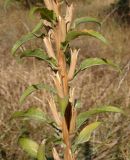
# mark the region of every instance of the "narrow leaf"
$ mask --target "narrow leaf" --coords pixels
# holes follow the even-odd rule
[[[31,157],[36,158],[37,157],[37,153],[39,146],[36,142],[28,138],[19,138],[18,143],[23,150],[28,153]]]
[[[40,7],[38,7],[34,6],[33,8],[32,6],[29,12],[29,16],[32,18],[34,18],[34,15]]]
[[[42,60],[48,60],[49,58],[45,52],[41,49],[36,49],[32,50],[27,50],[21,53],[21,54],[20,58],[27,57],[35,57]]]
[[[78,128],[89,118],[93,115],[101,113],[111,112],[116,113],[124,113],[121,109],[113,106],[101,106],[103,107],[98,107],[91,109],[88,111],[80,113],[77,118],[77,128]]]
[[[103,65],[109,65],[113,67],[117,70],[120,71],[120,69],[118,65],[109,60],[98,58],[88,58],[84,60],[83,60],[80,65],[79,70],[76,72],[82,71],[86,69],[94,66]]]
[[[84,143],[88,141],[89,141],[90,138],[92,133],[101,123],[102,122],[94,122],[94,123],[87,125],[79,134],[75,142],[76,145]]]
[[[36,49],[32,50],[27,50],[21,53],[21,54],[20,58],[27,57],[34,57],[40,59],[38,60],[43,60],[49,63],[52,68],[56,69],[57,68],[56,64],[57,66],[57,63],[55,59],[51,58],[49,58],[45,52],[41,49]]]
[[[27,110],[25,111],[16,111],[12,116],[12,118],[20,118],[31,119],[39,121],[47,121],[47,118],[45,113],[40,109],[36,107],[32,107]]]
[[[67,34],[65,42],[63,42],[64,47],[66,45],[71,41],[81,36],[88,36],[95,37],[95,38],[100,40],[106,44],[107,44],[107,42],[105,38],[98,32],[91,30],[84,30],[80,31],[71,31],[67,33],[69,34]]]
[[[72,28],[74,28],[78,26],[78,25],[82,23],[93,22],[99,24],[97,25],[101,25],[101,24],[98,19],[90,17],[84,17],[80,18],[77,18],[74,22],[72,26]]]
[[[38,149],[37,155],[37,159],[40,160],[47,160],[45,154],[45,139],[41,144]]]
[[[19,40],[15,43],[13,47],[11,52],[12,52],[13,55],[15,55],[15,53],[20,46],[21,46],[28,41],[36,38],[39,37],[39,38],[43,36],[43,34],[40,30],[42,29],[43,25],[42,21],[40,21],[35,27],[32,32],[31,32],[26,35],[25,35]]]
[[[43,34],[40,32],[44,25],[42,21],[41,21],[35,27],[32,32],[34,34],[37,36],[38,35],[38,36],[41,36]],[[39,35],[38,34],[39,34]]]
[[[15,53],[19,47],[25,43],[26,42],[35,38],[37,37],[32,33],[28,33],[28,34],[24,36],[14,44],[14,45],[11,52],[12,52],[13,55],[15,55]]]
[[[39,84],[37,84],[30,86],[25,90],[20,98],[20,104],[21,104],[25,101],[26,97],[27,97],[32,93],[37,90],[40,90],[45,89],[50,92],[55,93],[56,93],[55,89],[45,84],[41,83]]]

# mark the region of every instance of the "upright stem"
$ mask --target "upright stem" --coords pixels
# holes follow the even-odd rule
[[[58,44],[57,42],[57,48],[58,54],[57,52],[58,66],[58,72],[60,76],[62,84],[63,94],[64,92],[64,97],[61,98],[66,98],[67,96],[69,100],[69,90],[68,79],[67,66],[65,57],[64,53],[60,47],[61,47],[62,37],[63,39],[62,34],[63,28],[60,28],[63,26],[59,25],[60,26],[56,28],[59,30],[57,30],[58,36],[57,34],[58,41],[57,39]],[[62,118],[62,129],[63,139],[66,146],[65,150],[64,151],[64,160],[73,160],[71,152],[71,145],[69,131],[69,127],[68,127],[70,124],[71,116],[70,118],[71,114],[71,106],[72,105],[67,105],[66,109],[65,113],[66,112]],[[69,102],[67,103],[69,104]],[[69,118],[68,116],[69,114]]]
[[[55,82],[57,89],[59,98],[63,100],[63,101],[67,99],[67,104],[65,101],[66,107],[65,105],[65,110],[64,114],[61,115],[61,127],[63,138],[64,144],[65,142],[64,156],[64,160],[74,160],[74,159],[71,152],[71,135],[70,128],[72,120],[72,105],[69,101],[70,96],[69,95],[69,91],[68,76],[68,72],[67,68],[66,59],[64,52],[61,47],[61,43],[65,40],[66,34],[67,32],[66,19],[62,18],[60,11],[61,11],[60,6],[60,2],[57,0],[53,0],[52,3],[48,3],[50,2],[46,0],[46,5],[50,7],[50,8],[52,7],[55,12],[57,16],[57,23],[53,30],[54,32],[54,39],[56,47],[56,58],[58,63],[57,78],[55,81]],[[73,128],[72,126],[71,128]]]
[[[68,80],[67,76],[66,63],[64,53],[63,54],[62,50],[60,50],[58,59],[59,65],[59,71],[62,83],[63,87],[63,92],[65,97],[68,96]]]

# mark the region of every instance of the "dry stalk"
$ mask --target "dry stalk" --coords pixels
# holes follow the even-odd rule
[[[54,32],[54,40],[53,40],[56,47],[56,52],[55,56],[57,60],[58,64],[58,69],[55,77],[53,77],[54,82],[57,89],[58,94],[59,98],[63,99],[67,97],[69,98],[69,89],[68,80],[70,80],[73,78],[77,60],[77,57],[78,51],[74,51],[75,52],[74,54],[72,50],[71,52],[72,56],[70,69],[68,74],[66,61],[64,52],[63,51],[61,48],[61,43],[65,40],[66,34],[71,22],[72,18],[72,10],[73,6],[67,6],[67,9],[66,18],[61,17],[60,10],[60,3],[57,1],[53,1],[53,5],[51,5],[52,3],[48,1],[47,3],[46,1],[46,5],[50,10],[50,8],[54,10],[58,18],[58,22],[55,27]],[[53,115],[58,123],[62,123],[61,128],[63,136],[63,140],[65,144],[64,155],[64,160],[74,160],[71,150],[71,141],[70,137],[71,133],[74,129],[76,121],[76,112],[73,110],[71,105],[67,105],[68,109],[66,109],[67,113],[60,119],[61,122],[55,118],[58,116],[56,112],[55,114],[53,111]],[[57,149],[53,149],[53,154],[55,159],[58,160],[60,159],[56,150]],[[66,117],[66,115],[68,115],[71,117]],[[50,45],[46,46],[50,48]],[[68,104],[70,104],[69,101]],[[70,119],[69,120],[69,121],[66,120]]]

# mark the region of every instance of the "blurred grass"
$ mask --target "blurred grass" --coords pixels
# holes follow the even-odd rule
[[[52,84],[49,76],[50,70],[44,62],[38,62],[31,58],[18,63],[11,55],[10,51],[12,46],[21,36],[31,30],[38,20],[38,16],[34,21],[28,17],[28,10],[18,5],[11,5],[6,11],[3,6],[4,1],[0,0],[0,160],[6,151],[6,159],[11,160],[25,160],[30,159],[17,147],[17,141],[19,134],[29,128],[30,135],[39,141],[44,137],[44,133],[41,129],[45,127],[38,124],[38,131],[36,131],[36,125],[32,124],[24,124],[19,121],[10,121],[10,117],[13,112],[19,109],[23,109],[33,105],[39,106],[44,110],[48,110],[46,99],[48,95],[45,91],[34,94],[29,97],[24,105],[20,106],[18,102],[20,96],[23,90],[29,85],[43,81],[44,82]],[[107,0],[103,1],[99,0],[84,0],[83,2],[79,1],[75,1],[75,17],[86,16],[90,16],[98,18],[105,23],[102,24],[101,32],[108,40],[111,45],[107,46],[92,38],[85,38],[74,41],[71,45],[76,48],[80,47],[81,49],[79,57],[79,62],[85,57],[98,57],[107,58],[114,61],[119,64],[123,69],[122,75],[112,70],[113,69],[102,66],[90,69],[80,74],[72,83],[73,87],[77,86],[75,96],[81,99],[82,103],[82,110],[85,110],[91,107],[105,104],[109,104],[119,106],[129,114],[130,112],[130,76],[129,72],[130,66],[130,53],[129,55],[130,47],[129,43],[130,37],[130,27],[126,24],[122,24],[116,20],[120,17],[115,18],[113,14],[109,17],[110,11],[110,5],[114,0]],[[130,134],[130,118],[121,116],[120,114],[104,114],[93,118],[105,121],[99,131],[94,133],[91,141],[92,151],[92,160],[130,160],[130,142],[129,138]],[[27,48],[34,48],[42,45],[41,41],[36,42],[30,42],[23,47]],[[94,28],[98,30],[97,26],[89,24],[85,26],[87,28]],[[88,149],[84,147],[84,153]]]

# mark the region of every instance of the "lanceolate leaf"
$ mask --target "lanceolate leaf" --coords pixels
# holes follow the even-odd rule
[[[18,143],[23,150],[28,153],[31,157],[36,158],[37,158],[37,153],[39,146],[36,142],[28,138],[19,138],[19,139]]]
[[[12,116],[12,118],[20,118],[31,119],[39,121],[47,121],[47,118],[45,113],[40,109],[36,107],[32,107],[27,110],[25,111],[16,111]]]
[[[47,160],[45,154],[45,139],[41,144],[38,149],[37,155],[37,159],[40,160]]]
[[[32,32],[33,34],[39,37],[40,36],[42,36],[43,32],[42,34],[41,29],[42,29],[44,25],[42,21],[40,21],[35,27]]]
[[[39,8],[40,8],[42,7],[37,7],[35,6],[31,8],[29,12],[30,17],[33,18],[35,13],[36,13]]]
[[[31,17],[34,13],[39,12],[41,14],[41,18],[50,22],[55,23],[57,19],[56,16],[57,15],[53,12],[55,11],[49,10],[47,8],[39,7],[35,7],[31,9],[30,13]]]
[[[42,29],[43,25],[42,21],[40,21],[33,30],[33,31],[29,33],[26,35],[25,35],[19,40],[15,43],[12,49],[12,51],[11,51],[14,56],[15,54],[15,53],[20,46],[21,46],[28,41],[29,41],[38,37],[44,36],[43,35],[43,33],[39,31]]]
[[[67,33],[69,34],[67,34],[65,42],[63,42],[63,45],[67,45],[70,41],[75,39],[81,36],[89,36],[94,37],[98,39],[107,44],[107,42],[105,38],[98,32],[91,30],[84,30],[80,31],[71,31]]]
[[[21,53],[21,54],[20,58],[25,57],[35,57],[42,60],[48,60],[49,58],[45,52],[41,49],[36,49],[32,50],[27,50]]]
[[[12,54],[14,55],[18,48],[26,42],[35,38],[37,37],[32,33],[28,33],[28,34],[24,36],[19,40],[15,43],[12,49]]]
[[[72,28],[74,28],[80,24],[82,23],[93,22],[99,24],[97,25],[101,25],[101,24],[98,19],[90,17],[83,17],[81,18],[77,18],[74,22],[72,26]]]
[[[45,52],[41,49],[35,49],[33,50],[27,50],[21,53],[21,54],[20,58],[25,57],[34,57],[40,59],[38,60],[43,60],[47,62],[51,65],[52,68],[56,68],[56,66],[57,64],[55,59],[51,58],[49,58]]]
[[[80,113],[77,118],[77,128],[78,128],[89,118],[93,115],[101,113],[111,112],[116,113],[124,113],[121,109],[113,106],[101,106],[103,107],[98,107],[91,109],[88,111]]]
[[[101,123],[102,122],[94,122],[94,123],[87,125],[79,134],[75,142],[76,145],[84,143],[88,141],[89,141],[90,138],[92,133]]]
[[[30,86],[25,90],[20,98],[20,104],[22,104],[26,98],[27,97],[32,93],[37,90],[40,90],[45,89],[50,92],[55,93],[56,93],[55,89],[50,86],[46,85],[47,84],[39,83],[41,84],[37,84]]]
[[[76,72],[82,71],[86,69],[94,66],[103,65],[109,65],[113,67],[117,70],[120,71],[120,70],[119,66],[112,62],[112,61],[104,59],[98,58],[88,58],[84,60],[81,62],[81,63],[79,68]]]

